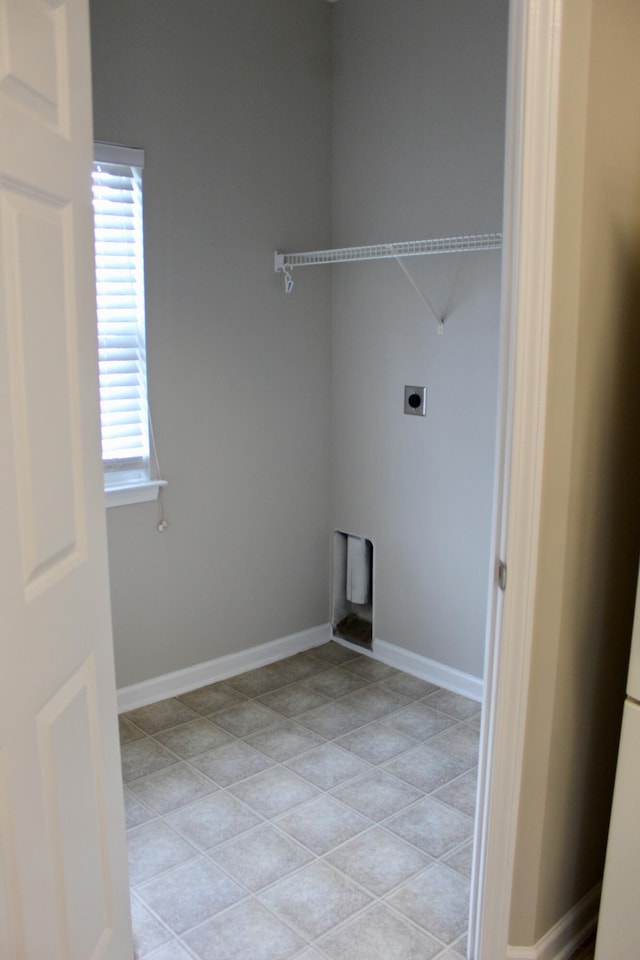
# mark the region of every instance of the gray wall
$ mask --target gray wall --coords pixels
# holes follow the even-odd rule
[[[476,676],[482,675],[487,594],[490,574],[490,541],[497,390],[500,253],[491,252],[414,259],[406,262],[436,308],[447,316],[444,337],[394,261],[333,267],[333,527],[373,539],[375,548],[374,635]],[[501,230],[508,0],[471,4],[466,0],[343,0],[334,7],[333,239],[336,246],[497,231]],[[403,385],[424,384],[429,389],[426,419],[403,416]]]
[[[328,245],[330,213],[330,110],[329,5],[313,0],[248,0],[216,4],[208,0],[91,0],[95,137],[99,139],[144,147],[148,354],[151,404],[161,465],[169,483],[165,496],[168,530],[158,535],[155,503],[117,508],[108,511],[111,581],[118,685],[126,685],[320,624],[328,620],[330,313],[329,277],[318,270],[303,277],[296,297],[286,297],[272,270],[273,249]]]
[[[144,146],[148,348],[151,404],[162,469],[170,483],[165,493],[169,529],[157,534],[155,504],[111,509],[108,518],[117,673],[120,687],[328,621],[330,529],[366,534],[376,545],[375,635],[477,676],[482,672],[491,515],[498,350],[499,252],[413,260],[410,267],[448,323],[443,338],[395,263],[298,270],[295,293],[288,298],[271,270],[272,250],[320,248],[335,244],[409,239],[500,230],[507,0],[471,5],[465,0],[340,0],[244,0],[240,3],[92,0],[95,138]],[[427,384],[429,413],[425,420],[402,416],[403,384]]]

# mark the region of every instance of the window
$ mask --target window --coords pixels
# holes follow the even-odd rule
[[[96,143],[92,179],[94,218],[102,455],[108,506],[154,499],[162,482],[152,477],[153,447],[148,409],[145,320],[142,175],[144,155],[142,150]]]

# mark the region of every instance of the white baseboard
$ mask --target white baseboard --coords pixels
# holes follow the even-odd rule
[[[484,684],[482,679],[387,642],[376,638],[373,642],[373,649],[372,654],[374,658],[386,664],[432,683],[481,703],[483,699]]]
[[[599,883],[587,894],[533,946],[529,947],[508,946],[506,960],[567,960],[593,930],[597,922],[601,887]]]
[[[120,713],[166,699],[265,665],[323,644],[332,639],[344,646],[444,688],[482,703],[483,681],[478,678],[376,638],[370,651],[332,636],[332,627],[328,623],[235,653],[226,655],[167,674],[121,688],[117,692],[118,709]]]
[[[117,692],[118,709],[120,713],[184,693],[270,663],[323,644],[333,639],[330,624],[324,624],[319,626],[235,653],[221,656],[174,672],[121,688]]]

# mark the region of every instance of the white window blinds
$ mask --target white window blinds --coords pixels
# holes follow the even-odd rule
[[[118,482],[149,478],[150,446],[146,364],[142,187],[143,151],[96,143],[92,179],[94,214],[102,451],[106,483],[117,474]]]

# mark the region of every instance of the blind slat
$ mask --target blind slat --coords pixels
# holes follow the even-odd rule
[[[103,462],[122,463],[124,470],[131,461],[149,461],[149,446],[144,321],[144,285],[141,168],[122,163],[100,162],[94,162],[92,181],[93,191],[98,327],[100,398]]]

